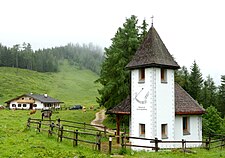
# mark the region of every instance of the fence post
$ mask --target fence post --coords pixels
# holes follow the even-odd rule
[[[210,140],[206,139],[206,149],[209,150],[209,141]]]
[[[60,118],[57,119],[58,123],[59,128],[60,126],[60,120],[61,122]]]
[[[79,145],[77,144],[78,134],[78,130],[75,131],[74,129],[73,143],[73,147]]]
[[[98,148],[99,152],[101,149],[101,133],[99,132],[98,134],[98,131],[96,136],[97,138],[97,143],[96,141]]]
[[[30,128],[30,122],[31,118],[28,118],[27,125],[28,128]]]
[[[76,130],[76,131],[75,135],[76,133],[75,138],[75,146],[79,145],[78,144],[78,130]]]
[[[85,121],[83,124],[84,124],[84,130],[85,132],[86,125]]]
[[[183,138],[182,141],[182,148],[185,153],[186,147],[186,142]]]
[[[40,132],[41,126],[41,121],[39,121],[37,125],[37,129],[39,133]]]
[[[61,134],[61,129],[59,124],[57,124],[58,126],[58,142]]]
[[[224,136],[222,136],[221,143],[221,150],[223,148],[224,144]]]
[[[124,134],[122,134],[121,139],[121,144],[123,150],[125,145],[124,142]]]
[[[209,149],[210,149],[211,137],[211,133],[209,133]]]
[[[63,126],[61,126],[61,127],[60,131],[61,129],[60,136],[60,142],[62,142],[63,132]]]
[[[158,152],[158,138],[155,138],[154,142],[155,140],[155,152]]]
[[[52,136],[54,126],[54,122],[53,122],[48,126],[50,126],[49,133],[50,136]]]
[[[106,138],[106,126],[104,126],[104,135]]]
[[[111,156],[112,143],[112,138],[113,137],[109,136],[109,153]]]

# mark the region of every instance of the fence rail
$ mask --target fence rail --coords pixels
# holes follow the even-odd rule
[[[157,138],[152,139],[146,138],[135,137],[127,136],[124,132],[123,134],[119,136],[115,134],[116,135],[106,135],[106,129],[108,129],[104,126],[92,125],[86,123],[64,120],[57,119],[55,120],[45,120],[33,118],[29,118],[27,122],[27,127],[30,128],[35,128],[37,132],[46,131],[47,131],[49,136],[53,135],[57,136],[57,140],[61,142],[65,139],[72,140],[73,147],[74,146],[78,146],[78,142],[93,144],[95,145],[96,149],[101,150],[101,141],[102,137],[105,137],[109,139],[109,146],[108,150],[111,155],[112,147],[112,138],[117,138],[121,139],[121,147],[126,149],[126,147],[132,147],[149,148],[155,151],[156,152],[164,148],[160,148],[160,144],[166,143],[181,144],[180,149],[181,147],[185,153],[187,144],[196,143],[201,143],[205,149],[209,150],[214,148],[218,148],[221,147],[221,150],[225,145],[225,135],[220,135],[216,134],[214,135],[210,134],[208,138],[203,141],[190,141],[182,139],[183,140],[166,141],[168,140],[161,140]],[[130,139],[137,139],[145,141],[149,141],[149,145],[133,144],[130,141]],[[102,135],[102,133],[96,129],[90,127],[99,127],[105,129],[104,131],[104,135]],[[86,136],[91,136],[89,137],[84,137]]]
[[[159,145],[161,143],[176,143],[181,144],[181,147],[185,153],[187,144],[195,143],[199,143],[203,144],[205,149],[209,150],[210,149],[221,147],[221,148],[225,146],[225,136],[223,135],[219,135],[223,138],[219,138],[214,140],[212,137],[212,136],[207,139],[204,141],[190,141],[182,139],[180,142],[179,140],[173,141],[160,140],[157,138],[153,139],[143,138],[135,137],[131,137],[123,135],[121,137],[121,144],[122,148],[126,148],[126,146],[134,147],[149,148],[150,148],[156,152],[159,150],[160,150]],[[146,146],[139,145],[127,143],[126,141],[129,141],[131,139],[148,140],[151,144],[152,145],[154,144],[154,146]]]
[[[83,122],[80,122],[65,120],[58,119],[54,120],[48,120],[33,118],[28,118],[27,127],[30,127],[30,124],[39,124],[41,122],[42,126],[43,124],[43,122],[50,122],[54,124],[56,126],[64,125],[62,126],[67,127],[69,127],[79,129],[86,131],[86,130],[91,131],[101,131],[95,128],[92,127],[97,127],[103,129],[103,130],[105,137],[108,132],[107,133],[107,128],[106,126],[94,125]]]
[[[58,139],[57,140],[61,142],[62,142],[63,139],[68,139],[73,141],[73,146],[77,146],[78,144],[78,142],[82,142],[91,144],[95,144],[98,150],[101,150],[101,140],[102,134],[101,136],[101,131],[99,131],[96,133],[95,134],[93,133],[78,131],[78,128],[83,129],[81,127],[70,125],[63,125],[62,122],[76,123],[78,123],[73,121],[57,120],[46,120],[38,119],[28,118],[27,125],[28,128],[34,127],[39,132],[43,131],[47,131],[49,136],[53,134],[57,135]],[[78,135],[86,135],[93,136],[95,139],[95,141],[87,140],[83,139]],[[74,129],[75,130],[69,129],[65,129],[65,127],[69,127]],[[37,126],[31,126],[31,124],[35,124]],[[91,129],[89,130],[96,131],[95,129]],[[82,130],[87,130],[87,128],[85,128]],[[89,125],[90,124],[86,124],[85,122],[85,125]],[[84,123],[79,123],[83,125]],[[74,136],[71,136],[72,134]],[[67,133],[68,135],[66,135]],[[69,135],[70,133],[71,135]]]

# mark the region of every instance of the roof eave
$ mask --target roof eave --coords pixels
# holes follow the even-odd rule
[[[130,115],[132,113],[128,112],[115,112],[107,111],[106,114],[112,114],[121,115],[119,114],[124,115]]]
[[[174,69],[175,70],[176,69],[180,69],[180,67],[178,64],[177,66],[171,65],[165,65],[153,63],[151,64],[146,64],[140,65],[130,66],[126,66],[126,69],[130,70],[142,68],[147,68],[154,67],[161,68]]]
[[[176,115],[201,115],[207,112],[203,111],[188,111],[184,112],[180,111],[179,112],[175,112]]]

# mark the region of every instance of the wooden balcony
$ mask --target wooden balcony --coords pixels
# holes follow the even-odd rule
[[[21,99],[16,101],[18,103],[34,103],[36,101],[32,100],[24,100]]]

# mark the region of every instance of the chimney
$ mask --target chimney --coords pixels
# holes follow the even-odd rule
[[[44,97],[47,98],[49,96],[46,94],[44,94]]]

